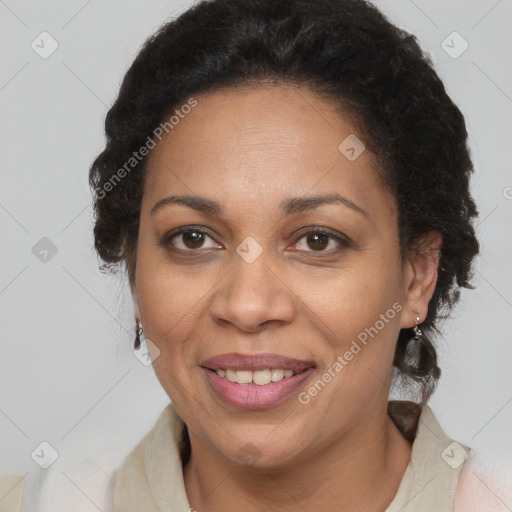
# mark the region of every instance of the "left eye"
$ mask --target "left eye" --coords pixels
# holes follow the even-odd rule
[[[305,250],[306,252],[331,252],[331,250],[336,250],[342,247],[348,247],[348,241],[340,237],[324,231],[311,231],[304,234],[294,244],[298,250]],[[313,249],[309,251],[300,247],[302,242],[302,247],[308,247]]]

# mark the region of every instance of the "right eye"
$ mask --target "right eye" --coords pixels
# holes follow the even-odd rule
[[[195,252],[199,249],[204,248],[203,246],[208,238],[214,243],[210,247],[206,247],[206,249],[218,249],[219,245],[203,230],[188,226],[190,227],[184,227],[165,235],[162,244],[172,250],[175,249],[187,252]]]

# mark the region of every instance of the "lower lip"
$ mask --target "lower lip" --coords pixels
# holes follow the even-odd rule
[[[314,371],[314,368],[309,368],[298,374],[291,377],[286,377],[279,381],[270,383],[265,385],[247,384],[239,384],[231,382],[227,378],[219,376],[216,372],[205,368],[202,368],[210,382],[211,386],[223,401],[237,408],[250,409],[259,409],[273,406],[279,403],[295,392],[311,375]]]

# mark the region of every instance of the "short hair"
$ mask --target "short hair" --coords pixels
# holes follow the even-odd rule
[[[423,404],[431,396],[440,375],[432,335],[440,332],[435,322],[446,317],[459,299],[460,287],[471,288],[472,262],[480,249],[471,220],[478,214],[468,186],[473,168],[468,148],[464,117],[448,95],[427,54],[422,51],[415,37],[392,24],[374,5],[363,0],[204,0],[191,7],[177,18],[165,23],[146,41],[125,75],[117,98],[107,114],[105,124],[106,146],[91,165],[89,179],[94,196],[95,224],[94,228],[95,248],[103,261],[102,269],[112,271],[124,262],[131,284],[134,280],[136,251],[146,158],[141,159],[114,184],[111,180],[163,121],[190,96],[217,90],[271,82],[301,86],[331,100],[356,123],[366,146],[375,156],[379,166],[379,175],[396,200],[401,253],[403,258],[429,230],[438,230],[443,237],[437,282],[422,329],[422,344],[415,344],[412,329],[402,329],[398,337],[394,361],[395,377],[405,377],[409,391],[416,388]]]

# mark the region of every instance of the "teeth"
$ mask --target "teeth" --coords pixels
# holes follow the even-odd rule
[[[272,369],[271,372],[271,379],[273,382],[278,381],[283,379],[285,374],[285,371],[281,369]]]
[[[231,382],[242,384],[249,384],[264,385],[282,380],[284,378],[288,378],[294,375],[293,370],[286,369],[267,369],[254,371],[226,370],[219,369],[215,372],[220,376],[226,378]]]
[[[254,384],[261,385],[265,385],[270,383],[271,381],[271,374],[270,370],[260,370],[252,372],[252,381]]]
[[[236,371],[236,382],[240,384],[249,384],[252,382],[253,378],[253,372],[249,371]]]

